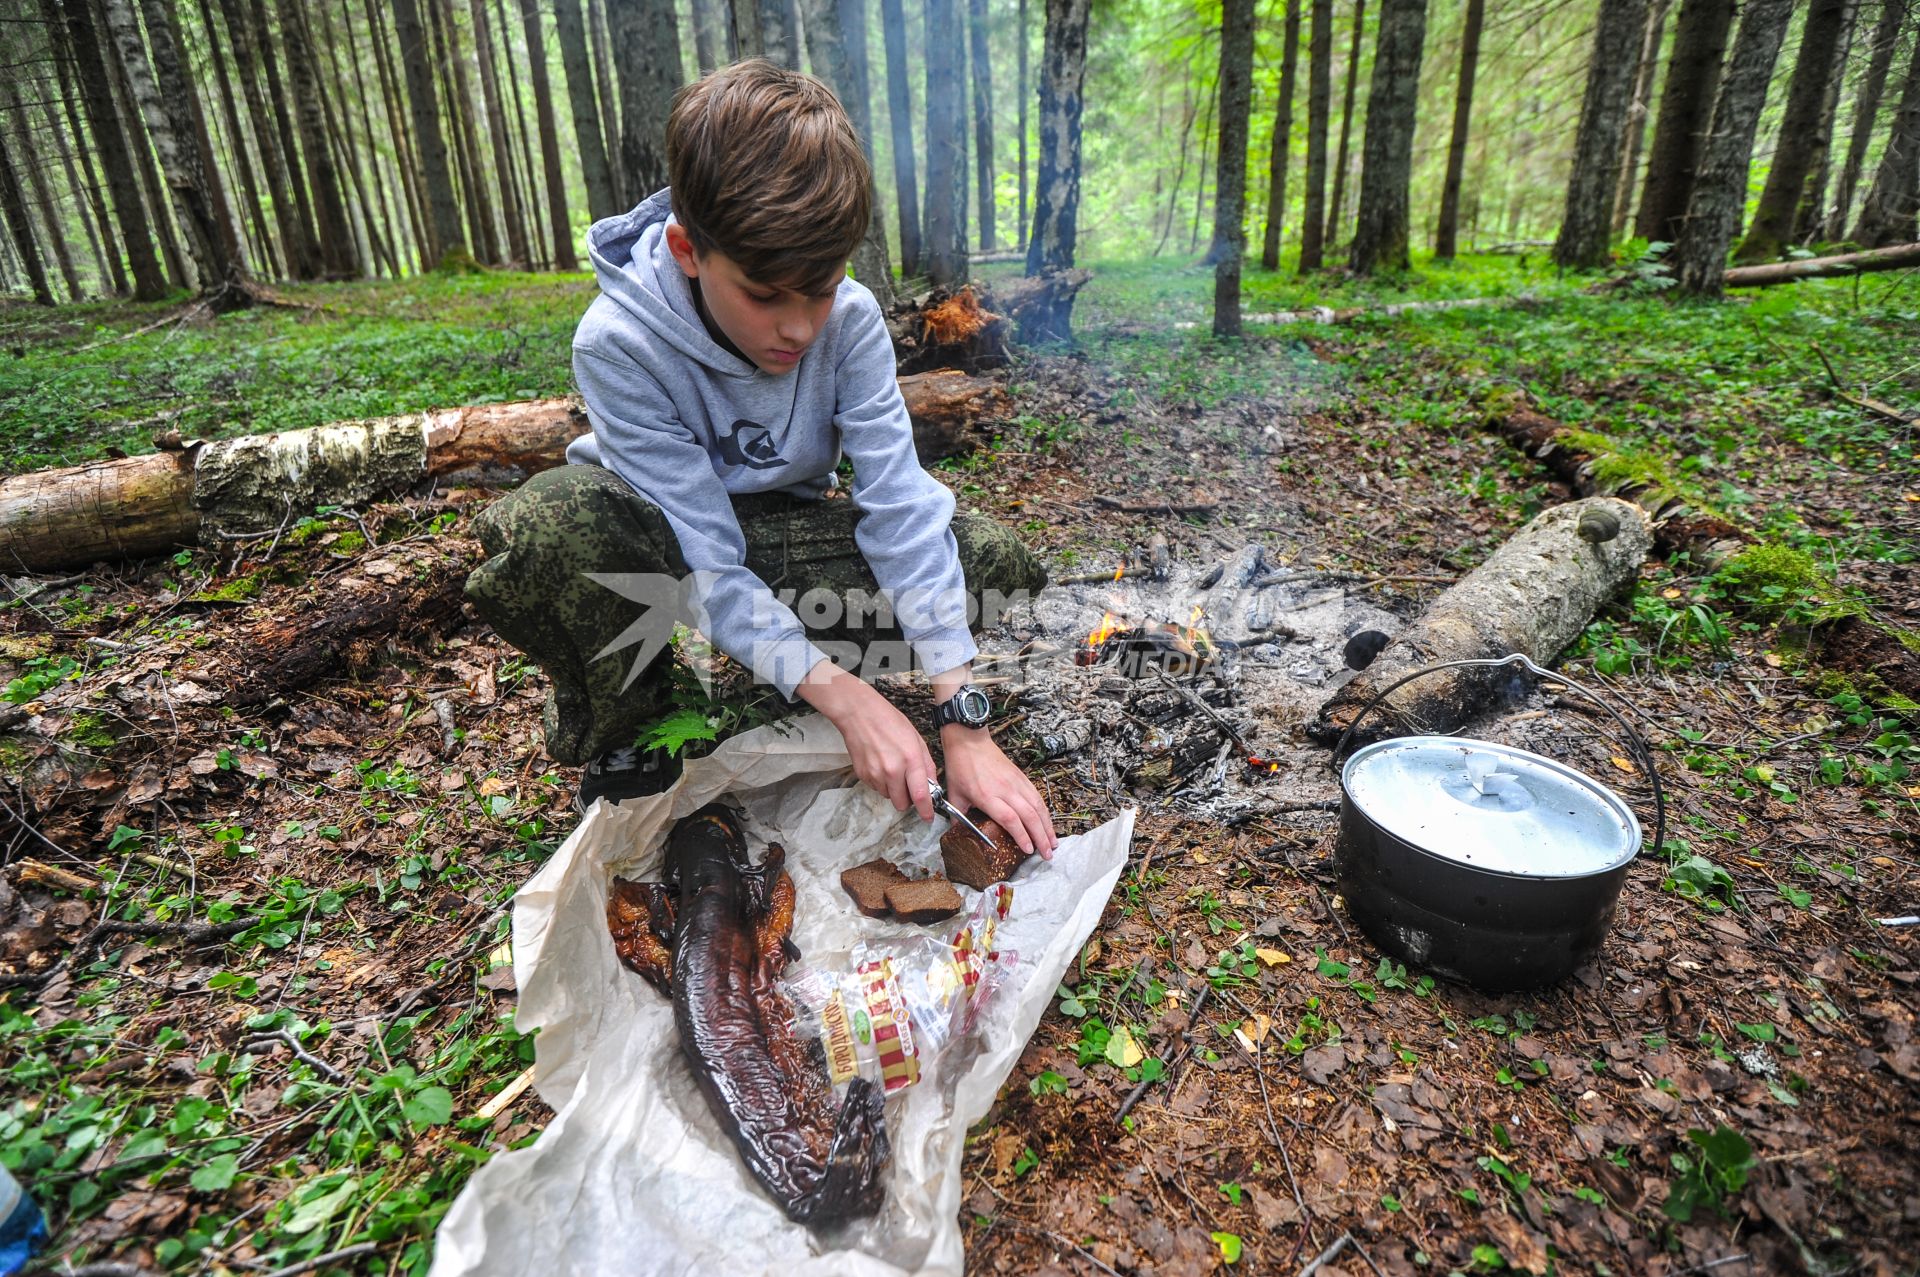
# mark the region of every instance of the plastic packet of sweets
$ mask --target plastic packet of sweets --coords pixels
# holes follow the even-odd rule
[[[790,969],[780,985],[794,1007],[796,1035],[817,1041],[833,1086],[839,1092],[857,1076],[864,1076],[890,1094],[915,1083],[953,1042],[966,1034],[1017,955],[994,949],[995,930],[1011,910],[1013,888],[1004,882],[985,891],[960,927],[944,936],[921,936],[861,943],[849,954],[810,955],[805,964]]]

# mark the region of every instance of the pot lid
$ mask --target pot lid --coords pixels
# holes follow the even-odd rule
[[[1631,861],[1638,853],[1642,833],[1633,812],[1615,792],[1577,770],[1528,751],[1489,742],[1448,736],[1388,738],[1352,754],[1341,773],[1345,793],[1361,814],[1395,836],[1435,856],[1495,872],[1536,877],[1577,877],[1606,872]]]

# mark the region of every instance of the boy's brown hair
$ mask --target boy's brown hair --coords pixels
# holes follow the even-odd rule
[[[852,251],[866,232],[871,212],[871,173],[855,129],[838,99],[820,80],[755,57],[715,70],[677,92],[665,131],[672,209],[700,255],[718,251],[734,261],[751,280],[769,285],[820,293],[843,276]]]

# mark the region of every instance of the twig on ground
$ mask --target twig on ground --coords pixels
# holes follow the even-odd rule
[[[1094,504],[1119,513],[1134,514],[1166,513],[1183,515],[1194,514],[1209,514],[1217,508],[1218,502],[1181,503],[1175,502],[1130,502],[1118,497],[1101,495],[1091,498]]]
[[[1836,396],[1848,403],[1901,425],[1910,425],[1920,421],[1920,414],[1907,413],[1894,406],[1873,398],[1854,394],[1845,388],[1833,364],[1818,342],[1812,344],[1812,349],[1826,370]]]
[[[1222,730],[1244,755],[1252,755],[1253,751],[1238,731],[1211,706],[1167,676],[1158,666],[1151,666],[1152,670],[1161,683],[1178,694],[1212,721]]]
[[[1058,585],[1088,584],[1149,575],[1150,568],[1138,565],[1125,565],[1110,572],[1093,571],[1068,574],[1053,578],[1051,583]]]
[[[1305,1203],[1292,1166],[1289,1151],[1279,1135],[1267,1087],[1262,1059],[1256,1045],[1253,1055],[1262,1098],[1267,1120],[1267,1128],[1270,1141],[1281,1156],[1291,1190],[1294,1196],[1304,1230],[1309,1237],[1312,1233],[1313,1215]]]
[[[1170,1086],[1174,1083],[1179,1069],[1192,1051],[1192,1030],[1199,1017],[1212,990],[1211,984],[1203,984],[1189,1014],[1188,1027],[1182,1034],[1182,1047],[1178,1055],[1171,1060],[1164,1056],[1160,1058],[1164,1067],[1162,1077]],[[1125,1098],[1114,1116],[1115,1124],[1122,1123],[1152,1083],[1142,1079]]]
[[[352,1258],[373,1253],[378,1250],[380,1242],[363,1242],[310,1258],[266,1273],[263,1277],[293,1277]]]
[[[994,1219],[994,1226],[1004,1225],[1018,1231],[1047,1239],[1062,1247],[1067,1248],[1102,1272],[1114,1277],[1122,1277],[1116,1270],[1099,1259],[1084,1247],[1066,1236],[1045,1228],[1005,1215],[996,1215]]]
[[[1298,1277],[1309,1277],[1339,1255],[1353,1240],[1350,1232],[1344,1232],[1334,1242],[1300,1270]]]

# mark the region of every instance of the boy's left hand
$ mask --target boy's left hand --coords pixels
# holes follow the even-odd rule
[[[945,786],[950,801],[963,812],[976,807],[1006,830],[1023,850],[1050,859],[1057,842],[1050,813],[1034,785],[1017,765],[1007,758],[987,731],[951,724],[941,730],[945,770]]]

